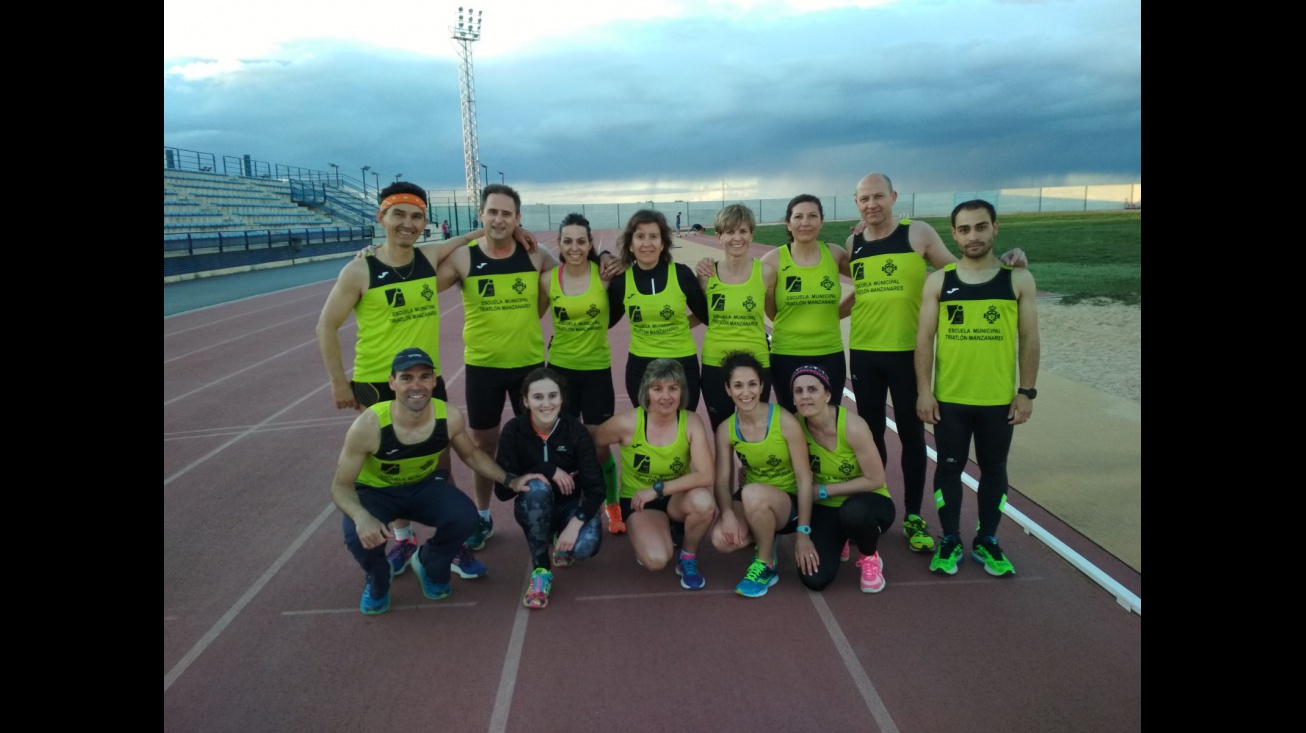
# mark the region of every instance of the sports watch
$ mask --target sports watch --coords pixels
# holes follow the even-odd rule
[[[658,480],[653,483],[652,487],[656,494],[659,499],[665,498],[663,493],[665,484],[662,480]]]
[[[1031,400],[1035,399],[1037,395],[1037,390],[1034,388],[1018,388],[1017,393],[1027,396]]]

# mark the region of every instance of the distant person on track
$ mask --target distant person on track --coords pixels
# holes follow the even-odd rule
[[[912,552],[930,552],[936,547],[925,519],[921,516],[927,463],[925,428],[915,413],[917,379],[914,358],[922,290],[928,267],[939,269],[957,261],[933,227],[926,222],[895,218],[893,209],[898,197],[887,174],[870,172],[855,187],[854,200],[862,218],[844,244],[849,256],[853,290],[841,305],[840,316],[850,316],[849,365],[858,414],[868,423],[879,455],[887,462],[887,397],[892,396],[901,451],[900,459],[903,477],[903,533]],[[1004,261],[1023,268],[1026,256],[1015,248],[1003,256]]]
[[[958,204],[951,213],[951,232],[963,258],[932,273],[925,279],[914,359],[918,397],[915,409],[920,420],[933,425],[938,459],[933,483],[942,533],[929,570],[953,576],[963,557],[960,535],[960,511],[963,494],[961,477],[968,460],[972,438],[981,475],[978,488],[979,525],[971,546],[972,556],[991,576],[1014,576],[1014,568],[995,539],[1008,487],[1007,460],[1015,427],[1030,419],[1040,358],[1035,282],[1028,270],[1007,266],[992,252],[999,229],[995,209],[989,202],[977,199]]]
[[[677,211],[676,217],[675,228],[677,233],[681,232],[681,213]]]
[[[791,389],[807,444],[814,484],[814,504],[811,508],[811,543],[817,556],[815,568],[798,576],[808,589],[821,591],[834,581],[841,561],[848,560],[849,543],[855,544],[860,553],[857,565],[860,571],[859,587],[864,593],[877,593],[884,589],[883,563],[878,552],[878,539],[894,524],[895,508],[885,483],[885,471],[866,422],[846,408],[832,404],[833,384],[823,370],[813,365],[803,365],[796,370],[791,381]]]
[[[794,549],[800,570],[810,574],[817,569],[811,537],[812,475],[806,443],[799,422],[791,413],[763,399],[762,365],[751,352],[734,350],[725,356],[721,370],[727,392],[735,407],[716,434],[716,460],[715,495],[719,519],[712,529],[712,543],[719,552],[728,553],[753,544],[754,556],[735,592],[746,597],[759,597],[778,581],[776,552],[779,535],[795,533]],[[745,472],[741,482],[737,482],[736,457]]]
[[[386,232],[382,246],[363,250],[371,255],[350,260],[342,269],[322,309],[316,328],[317,343],[331,384],[331,392],[337,408],[358,410],[395,398],[388,382],[393,355],[404,348],[417,346],[432,355],[436,373],[435,398],[447,401],[447,391],[439,369],[440,313],[437,295],[455,282],[450,277],[437,277],[437,271],[449,254],[484,234],[481,229],[440,243],[416,245],[426,226],[427,197],[424,188],[402,180],[381,190],[376,218]],[[389,557],[396,574],[403,573],[418,543],[407,521],[400,521],[394,528],[396,541]],[[358,325],[352,382],[345,373],[338,333],[352,312]],[[447,482],[450,478],[448,453],[444,453],[437,470]],[[534,240],[524,237],[533,248]]]
[[[451,229],[449,221],[446,219],[442,221],[441,227],[443,236],[443,239],[448,240],[451,235]]]
[[[462,544],[477,526],[477,511],[468,497],[434,471],[439,457],[450,445],[475,473],[514,488],[545,477],[535,473],[519,476],[509,474],[475,446],[466,434],[461,411],[432,396],[437,382],[433,358],[418,347],[403,350],[393,358],[390,386],[398,398],[373,404],[356,418],[346,435],[330,490],[334,504],[343,512],[344,543],[367,575],[359,609],[368,616],[383,613],[389,608],[392,570],[385,553],[386,539],[392,536],[387,524],[401,518],[437,528],[434,536],[412,555],[411,562],[426,597],[436,601],[452,594],[450,581],[454,559],[460,555],[467,559],[460,574],[469,578],[483,577],[488,571]]]
[[[691,332],[691,327],[708,321],[706,300],[694,272],[688,267],[673,261],[670,251],[672,232],[663,213],[642,208],[632,215],[618,240],[621,264],[628,266],[623,277],[614,278],[608,286],[609,306],[614,322],[625,315],[630,325],[630,345],[626,363],[625,384],[632,406],[638,406],[644,369],[655,358],[672,358],[680,363],[686,375],[685,397],[688,411],[694,412],[698,407],[700,375],[697,344]]]
[[[553,334],[548,347],[547,363],[561,381],[564,414],[581,420],[592,433],[615,412],[615,396],[608,330],[615,322],[611,316],[607,290],[609,280],[600,265],[601,255],[596,253],[589,221],[582,214],[570,213],[563,218],[559,228],[559,255],[563,263],[541,275],[540,289],[550,300]],[[599,445],[597,451],[606,487],[606,511],[610,533],[622,535],[626,530],[618,498],[618,470],[609,445]],[[611,263],[615,258],[605,251]]]
[[[485,224],[485,237],[472,246],[455,249],[440,267],[440,277],[458,283],[462,289],[464,357],[466,379],[465,390],[469,429],[476,446],[488,454],[496,454],[501,418],[506,398],[515,416],[521,414],[520,392],[522,379],[534,369],[544,366],[544,347],[540,318],[548,307],[548,293],[540,288],[540,275],[560,264],[552,252],[542,247],[530,252],[513,238],[521,228],[521,198],[514,189],[502,184],[489,184],[482,189],[479,216]],[[474,476],[475,503],[482,519],[466,545],[478,551],[494,533],[490,506],[493,484],[482,475]]]
[[[524,412],[506,422],[500,435],[497,463],[510,473],[538,473],[547,479],[519,483],[515,489],[496,483],[495,490],[498,499],[514,501],[514,517],[524,531],[534,567],[531,580],[521,602],[526,608],[539,609],[547,607],[556,567],[568,567],[599,552],[602,537],[601,516],[605,493],[603,476],[589,429],[579,420],[563,411],[567,390],[558,373],[549,368],[538,368],[526,375],[519,399],[524,403]]]
[[[687,382],[683,366],[675,359],[655,359],[646,366],[637,392],[638,406],[633,410],[617,414],[602,425],[594,436],[596,444],[621,444],[621,508],[637,560],[647,571],[658,572],[674,559],[682,588],[698,591],[706,584],[697,564],[697,549],[715,519],[715,503],[712,490],[714,475],[711,439],[698,414],[687,410]],[[675,552],[675,545],[682,546],[678,557]]]

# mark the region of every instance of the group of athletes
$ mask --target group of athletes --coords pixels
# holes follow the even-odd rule
[[[630,217],[612,252],[597,251],[585,216],[570,213],[559,226],[557,257],[520,227],[521,197],[505,184],[485,186],[480,201],[481,230],[418,246],[428,220],[425,190],[404,181],[381,190],[378,216],[386,241],[344,266],[321,313],[316,331],[336,407],[361,410],[347,434],[332,485],[332,498],[342,511],[345,544],[367,574],[359,610],[370,615],[389,609],[391,579],[411,566],[431,600],[450,596],[452,574],[471,580],[488,572],[475,555],[494,533],[490,496],[512,501],[535,567],[522,601],[528,609],[547,606],[555,569],[591,557],[601,548],[603,516],[611,534],[628,534],[638,563],[653,573],[673,565],[684,589],[704,588],[697,555],[705,539],[722,554],[751,547],[754,556],[735,592],[759,597],[777,582],[778,535],[791,534],[799,580],[814,591],[827,587],[856,548],[861,590],[875,594],[886,586],[877,543],[897,517],[884,473],[886,400],[892,396],[902,448],[903,532],[912,551],[933,552],[929,569],[951,576],[964,556],[960,530],[961,478],[973,439],[980,468],[979,523],[970,554],[993,576],[1015,573],[995,537],[1007,486],[1006,459],[1015,426],[1030,418],[1039,352],[1033,280],[1018,249],[996,257],[997,212],[982,199],[957,205],[951,225],[962,258],[952,255],[929,224],[894,217],[897,195],[888,176],[874,172],[859,180],[854,193],[861,219],[842,247],[819,240],[824,218],[820,199],[804,193],[790,200],[784,219],[790,242],[755,259],[750,249],[757,219],[744,205],[725,206],[714,221],[722,256],[689,266],[671,260],[673,232],[662,213],[644,208]],[[439,361],[439,292],[455,284],[462,290],[466,412],[448,404]],[[608,331],[625,317],[630,334],[624,381],[633,409],[617,412]],[[934,424],[938,460],[933,491],[941,532],[936,540],[921,514],[926,470],[925,423]],[[351,312],[359,325],[352,379],[345,373],[338,333]],[[449,446],[475,472],[473,498],[452,485]],[[840,405],[849,370],[858,413]],[[411,522],[435,529],[431,539],[419,544]],[[847,358],[839,321],[851,318]],[[553,320],[547,355],[540,319]],[[692,329],[705,325],[701,361]],[[515,417],[500,425],[505,398]],[[696,413],[701,394],[711,428]],[[851,278],[853,290],[844,296],[839,275]]]

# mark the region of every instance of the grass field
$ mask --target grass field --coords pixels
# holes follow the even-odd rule
[[[1062,295],[1065,303],[1103,300],[1128,304],[1141,304],[1141,211],[1107,211],[1016,214],[1000,216],[996,248],[999,253],[1018,247],[1024,250],[1039,290]],[[779,246],[788,241],[783,225],[764,225],[755,232],[754,242]],[[825,222],[821,235],[823,241],[844,244],[853,221]],[[948,218],[925,218],[939,233],[944,243],[956,254]]]

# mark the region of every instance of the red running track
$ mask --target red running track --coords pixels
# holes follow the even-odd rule
[[[607,535],[596,558],[558,571],[549,608],[529,612],[518,603],[530,569],[525,542],[506,502],[493,504],[496,534],[479,557],[491,568],[488,578],[455,582],[455,595],[440,603],[425,600],[411,571],[396,579],[389,613],[367,618],[356,610],[363,576],[341,543],[340,514],[329,501],[329,485],[342,438],[355,413],[335,410],[315,343],[314,324],[331,283],[323,282],[165,319],[164,727],[168,731],[349,731],[362,730],[507,731],[966,731],[1129,731],[1141,729],[1141,618],[1009,520],[999,534],[1019,573],[1014,579],[991,579],[969,558],[951,579],[928,573],[928,557],[910,553],[897,527],[880,544],[888,586],[880,595],[860,594],[851,562],[823,594],[808,592],[796,579],[789,539],[781,542],[781,580],[763,599],[744,599],[731,592],[750,560],[745,554],[720,555],[706,544],[700,555],[706,590],[685,592],[671,569],[655,574],[639,569],[625,537]],[[1140,576],[1013,491],[1009,501],[1135,593],[1142,593]],[[443,294],[441,360],[452,403],[463,404],[461,302],[452,289]],[[624,321],[611,331],[618,410],[628,405],[621,376],[629,333]],[[889,486],[901,486],[894,435],[890,433]],[[470,493],[471,472],[455,459],[454,480]],[[352,359],[353,320],[341,331],[347,365]],[[976,522],[973,493],[967,491],[963,527]],[[600,242],[610,245],[614,232],[597,232]]]

